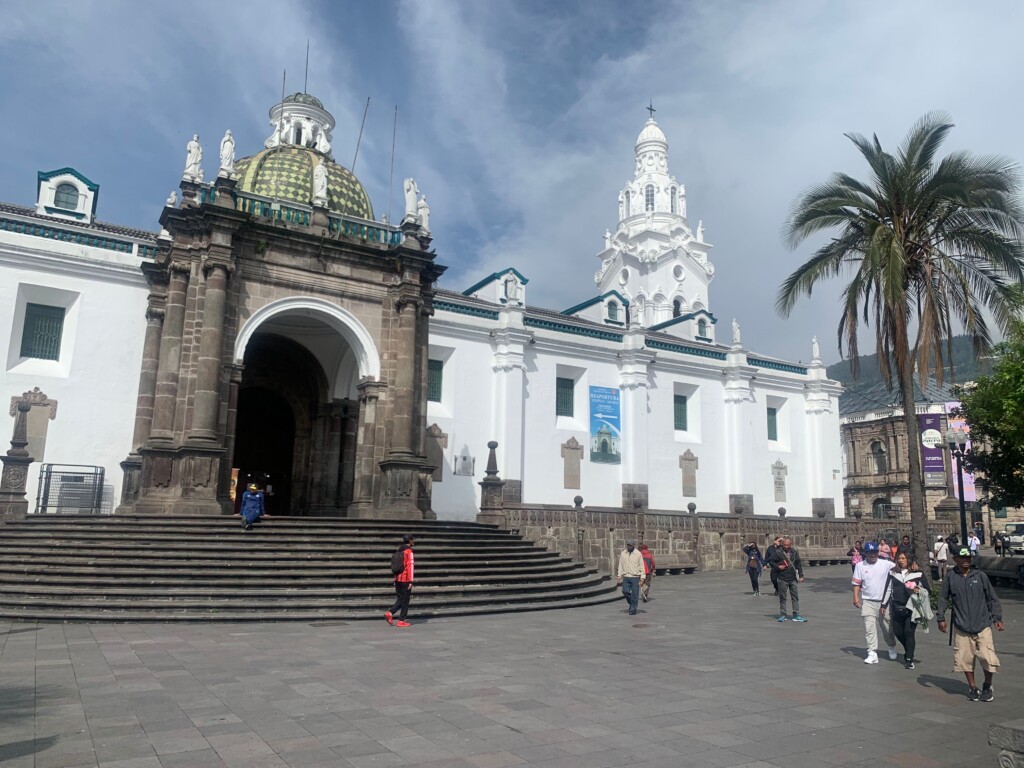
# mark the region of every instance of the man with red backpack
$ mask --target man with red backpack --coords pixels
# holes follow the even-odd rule
[[[645,543],[640,543],[639,548],[644,565],[645,575],[641,585],[640,596],[643,601],[647,602],[649,598],[649,594],[652,582],[655,575],[655,560],[653,554]]]
[[[385,619],[389,624],[399,627],[407,627],[411,625],[406,621],[414,578],[414,563],[413,546],[414,542],[412,534],[405,534],[403,538],[403,543],[395,552],[392,557],[391,566],[396,594],[396,599],[391,609],[385,612]]]

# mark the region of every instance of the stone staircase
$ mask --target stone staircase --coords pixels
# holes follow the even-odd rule
[[[394,598],[389,558],[406,532],[415,535],[416,576],[410,618],[419,618],[566,608],[619,600],[610,577],[496,527],[465,522],[391,521],[275,517],[243,532],[238,518],[198,516],[181,517],[32,515],[0,525],[0,618],[51,621],[209,621],[381,619]]]

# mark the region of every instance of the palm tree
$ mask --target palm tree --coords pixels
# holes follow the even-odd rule
[[[803,193],[794,204],[783,235],[792,250],[815,234],[832,231],[834,236],[786,279],[779,291],[776,306],[783,318],[789,315],[801,293],[809,295],[820,280],[853,275],[844,290],[837,337],[840,355],[847,353],[856,376],[860,324],[875,330],[875,344],[881,373],[891,386],[894,373],[901,396],[909,446],[920,445],[913,384],[915,366],[922,382],[931,374],[941,383],[945,364],[951,364],[954,329],[970,335],[977,356],[992,343],[989,319],[1004,333],[1018,308],[1012,289],[1024,279],[1024,249],[1021,242],[1024,216],[1017,196],[1021,180],[1016,165],[1003,157],[980,157],[957,151],[937,161],[935,154],[953,126],[945,113],[929,113],[914,125],[894,156],[883,150],[878,138],[846,134],[867,161],[872,175],[867,183],[840,172]],[[910,512],[913,540],[919,552],[927,550],[927,524],[920,450],[908,450]]]

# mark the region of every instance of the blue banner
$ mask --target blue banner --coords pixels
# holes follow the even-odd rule
[[[590,458],[593,463],[621,464],[621,452],[620,392],[617,388],[593,387],[589,388],[590,400]]]

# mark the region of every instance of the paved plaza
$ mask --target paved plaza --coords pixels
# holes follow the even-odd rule
[[[1024,593],[1001,589],[1008,628],[995,639],[1003,664],[993,704],[967,702],[962,675],[951,674],[951,650],[936,629],[919,639],[919,667],[911,672],[885,658],[876,666],[863,665],[863,625],[851,602],[847,567],[811,569],[801,591],[805,625],[775,623],[777,602],[768,595],[755,599],[742,572],[660,577],[637,617],[622,614],[623,603],[574,610],[432,620],[401,631],[380,622],[324,622],[319,624],[81,625],[0,623],[0,764],[5,766],[134,768],[244,766],[376,768],[415,765],[425,768],[608,768],[615,766],[810,768],[825,766],[897,766],[901,768],[996,765],[996,752],[985,743],[990,722],[1019,718],[1024,694]]]

